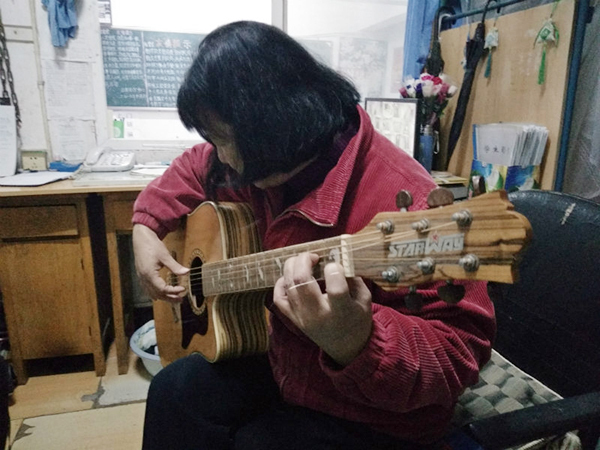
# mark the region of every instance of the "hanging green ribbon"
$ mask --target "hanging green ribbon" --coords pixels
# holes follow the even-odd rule
[[[494,26],[487,35],[485,39],[485,43],[484,48],[488,50],[488,55],[487,59],[485,72],[484,74],[485,78],[489,78],[491,76],[492,54],[494,49],[498,47],[499,43],[499,34],[498,29]]]
[[[538,84],[540,85],[544,84],[546,77],[547,53],[547,49],[550,44],[558,45],[559,39],[559,31],[553,20],[553,16],[560,0],[555,0],[553,8],[549,18],[545,20],[534,41],[534,46],[538,44],[542,45],[542,53],[540,65],[538,73]]]

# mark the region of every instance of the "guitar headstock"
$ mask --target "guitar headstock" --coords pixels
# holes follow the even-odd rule
[[[496,191],[462,202],[427,210],[408,212],[384,212],[377,214],[366,228],[346,239],[352,256],[352,274],[371,279],[386,290],[393,290],[401,286],[413,286],[440,280],[484,280],[510,284],[516,281],[517,257],[531,238],[531,227],[529,221],[522,215],[514,211],[504,191]]]

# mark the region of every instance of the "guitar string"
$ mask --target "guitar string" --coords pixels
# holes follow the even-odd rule
[[[256,264],[257,260],[252,260],[252,255],[246,255],[234,258],[233,264],[230,260],[219,261],[212,263],[208,263],[200,267],[192,269],[188,275],[189,283],[192,287],[197,286],[207,272],[206,268],[215,273],[220,270],[226,270],[225,277],[219,277],[219,283],[232,283],[234,280],[239,282],[240,278],[247,278],[248,270],[247,266]],[[359,244],[352,247],[353,252],[362,250],[380,242],[381,231],[377,230],[372,232],[361,235],[353,244]],[[307,249],[311,243],[299,244],[297,245],[303,248],[302,252],[307,251],[312,251],[316,253],[327,252],[333,249],[340,248],[338,243],[316,249]],[[384,242],[402,238],[418,233],[413,230],[400,233],[395,233],[385,236]],[[268,271],[276,267],[280,268],[274,261],[275,257],[268,260],[264,261],[260,268]],[[455,222],[448,222],[434,227],[428,228],[427,232],[435,231],[455,224]],[[373,258],[353,258],[353,261],[369,261],[374,260]],[[293,257],[300,253],[292,253],[281,255],[286,258]],[[286,248],[274,250],[281,250],[282,254],[286,252]],[[323,240],[335,240],[339,237],[329,238]],[[372,238],[373,235],[377,235],[377,239]],[[234,259],[245,260],[244,262],[238,261]]]
[[[226,271],[226,275],[232,278],[237,279],[241,274],[245,274],[247,263],[254,264],[258,262],[252,259],[253,255],[246,255],[230,260],[224,260],[206,264],[198,268],[192,269],[191,273],[190,280],[197,280],[198,276],[202,276],[203,272],[206,273],[207,269],[211,272],[215,272],[222,269]],[[286,253],[279,256],[287,259],[307,251],[315,253],[326,253],[333,249],[339,248],[339,242],[338,237],[330,238],[323,240],[331,240],[337,243],[310,249],[310,243],[302,244],[297,244],[303,250],[295,253],[289,249],[295,246],[279,249],[275,249],[268,252],[275,252]],[[360,247],[352,246],[352,251],[359,251],[381,241],[380,239],[364,238],[367,234],[363,234],[360,240],[353,241],[353,244],[367,244]],[[278,265],[273,261],[278,259],[274,256],[262,261],[261,268],[271,268]],[[404,235],[399,233],[392,235],[386,236],[386,238],[400,238],[415,232],[405,232]],[[382,232],[376,231],[368,234],[375,234],[379,237]],[[361,260],[354,257],[354,261]],[[222,280],[227,281],[227,278],[221,278]]]
[[[196,281],[203,276],[207,268],[211,272],[215,272],[222,269],[226,271],[225,277],[219,280],[225,282],[238,279],[243,275],[247,274],[247,263],[256,264],[256,260],[251,260],[253,255],[245,255],[232,260],[224,260],[206,264],[201,267],[193,269],[189,275],[190,283]],[[365,236],[377,234],[378,238],[381,234],[379,230],[359,236],[362,238],[352,242],[361,246],[352,245],[352,251],[354,252],[362,250],[382,241],[379,239],[371,239]],[[406,237],[417,232],[412,230],[407,232],[390,234],[392,235],[385,236],[385,241]],[[337,243],[332,245],[307,250],[316,253],[325,253],[340,246]],[[276,258],[272,257],[265,261],[261,267],[265,269],[269,269],[278,265],[273,262]],[[441,229],[450,225],[454,225],[454,222],[450,222],[427,229],[428,233],[429,232]],[[301,252],[297,253],[290,252],[281,256],[288,258],[295,256]],[[353,258],[353,261],[369,261],[374,260],[371,258]],[[310,245],[310,242],[305,244],[298,244],[303,248],[302,252],[306,251],[306,247]],[[286,248],[273,250],[281,250],[282,254],[286,252]],[[246,260],[245,262],[235,261],[235,259],[242,259]],[[335,240],[338,238],[330,238]]]

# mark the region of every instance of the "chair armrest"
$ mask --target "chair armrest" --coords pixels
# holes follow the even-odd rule
[[[465,426],[465,431],[486,450],[500,450],[546,437],[563,434],[570,431],[596,426],[592,429],[600,429],[600,392],[596,392],[558,400],[487,418],[474,421]]]

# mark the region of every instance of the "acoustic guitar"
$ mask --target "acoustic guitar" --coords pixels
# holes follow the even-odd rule
[[[172,283],[183,283],[188,291],[182,303],[154,302],[154,313],[159,351],[164,365],[193,352],[198,352],[211,362],[265,352],[268,346],[267,319],[264,304],[265,295],[282,275],[283,265],[287,258],[307,251],[319,254],[320,260],[315,269],[315,278],[319,279],[323,267],[333,260],[342,265],[346,277],[358,276],[369,279],[386,290],[394,290],[401,286],[414,286],[439,280],[484,280],[505,283],[515,283],[517,257],[530,238],[531,228],[527,218],[513,211],[504,191],[496,191],[470,200],[433,209],[410,212],[381,212],[360,232],[263,252],[249,205],[237,203],[202,203],[187,219],[181,229],[167,236],[164,241],[177,261],[190,269],[190,273],[176,281],[168,272],[163,275]]]

